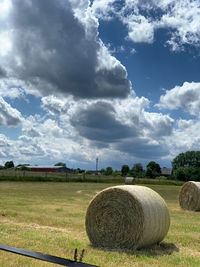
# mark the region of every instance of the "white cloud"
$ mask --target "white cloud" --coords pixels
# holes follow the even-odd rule
[[[11,8],[11,1],[9,0],[0,0],[0,19],[5,19],[5,18],[8,14]]]
[[[163,116],[162,114],[150,113],[146,111],[149,105],[149,100],[143,97],[138,99],[133,92],[129,97],[123,100],[118,99],[110,100],[106,99],[90,100],[83,99],[79,100],[71,98],[68,106],[65,110],[66,99],[50,96],[43,99],[44,108],[49,113],[42,117],[39,115],[30,116],[24,119],[22,123],[22,133],[16,141],[2,138],[2,142],[0,142],[2,154],[1,155],[4,160],[14,159],[16,163],[47,164],[51,164],[65,160],[68,164],[88,168],[97,156],[101,159],[102,168],[109,165],[118,166],[124,162],[130,162],[130,164],[138,159],[142,162],[150,160],[152,151],[154,159],[159,159],[168,154],[168,149],[163,145],[163,141],[167,134],[171,134],[172,124],[172,119],[168,116]]]
[[[25,96],[25,90],[22,85],[25,83],[18,81],[15,79],[9,79],[5,78],[0,80],[0,96],[5,97],[12,98],[10,99],[20,98],[24,98]]]
[[[0,35],[0,41],[1,39],[0,46],[0,56],[4,56],[8,54],[11,50],[12,49],[12,45],[11,41],[9,37],[9,33],[4,31],[5,32],[1,32]]]
[[[130,51],[131,54],[135,54],[137,52],[135,48],[132,48]]]
[[[92,7],[93,11],[96,16],[104,20],[112,19],[116,17],[120,19],[125,26],[126,24],[128,31],[128,38],[134,42],[141,42],[152,43],[154,40],[154,34],[156,30],[165,28],[168,32],[170,36],[166,43],[175,51],[184,50],[184,45],[188,45],[200,46],[200,11],[199,0],[159,0],[142,1],[138,0],[125,0],[119,4],[118,1],[112,1],[94,0]]]
[[[138,15],[131,15],[133,16],[129,16],[128,19],[123,19],[123,21],[126,25],[127,23],[128,31],[128,39],[136,43],[144,42],[149,43],[153,43],[154,39],[154,27],[152,23],[147,20],[144,16]]]
[[[1,97],[0,98],[0,125],[9,126],[16,126],[22,123],[23,119],[21,113],[17,110],[13,108]]]
[[[192,82],[190,83],[186,82],[181,86],[176,86],[170,90],[167,90],[165,94],[160,97],[160,103],[156,105],[160,108],[164,108],[173,110],[176,109],[181,108],[187,112],[192,115],[199,116],[200,114],[200,83]]]
[[[200,132],[200,121],[199,119],[195,120],[183,120],[181,119],[177,121],[177,124],[178,128],[173,129],[173,133],[165,138],[165,143],[166,143],[168,147],[170,152],[168,156],[168,158],[172,159],[178,155],[179,153],[188,151],[189,150],[200,150],[200,145],[199,147],[200,141],[200,137],[198,133]]]
[[[70,97],[62,99],[56,97],[52,95],[48,96],[41,99],[42,103],[42,108],[49,112],[51,115],[55,115],[67,112],[68,109],[70,104],[69,104],[72,100],[72,98]]]

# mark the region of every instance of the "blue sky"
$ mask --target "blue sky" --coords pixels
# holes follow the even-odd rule
[[[200,73],[200,6],[198,0],[150,0],[126,0],[122,1],[106,0],[87,1],[56,0],[0,0],[0,164],[4,164],[7,160],[13,160],[15,164],[27,163],[31,164],[50,165],[61,161],[74,168],[95,169],[97,156],[99,160],[99,168],[110,166],[119,170],[124,163],[132,167],[134,163],[142,163],[144,167],[153,159],[162,166],[171,167],[171,160],[180,153],[189,150],[200,150]]]

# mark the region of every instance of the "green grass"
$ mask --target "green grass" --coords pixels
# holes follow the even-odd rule
[[[200,266],[200,213],[196,212],[183,211],[179,208],[178,201],[179,186],[165,185],[146,185],[159,193],[166,201],[170,211],[171,219],[171,224],[169,232],[163,242],[159,245],[155,245],[149,248],[136,251],[106,251],[92,247],[86,234],[84,225],[86,210],[90,201],[97,192],[105,188],[117,184],[89,183],[48,183],[36,182],[32,183],[14,182],[0,182],[0,227],[1,243],[26,249],[67,258],[73,259],[74,249],[78,248],[79,253],[84,247],[86,251],[83,261],[91,264],[95,264],[104,267],[159,266]],[[57,265],[36,260],[6,252],[0,251],[0,266],[5,267],[14,266],[18,267],[29,266],[59,266]]]
[[[125,178],[126,177],[118,176],[113,176],[97,175],[75,174],[71,174],[60,172],[61,173],[51,172],[48,173],[44,172],[33,172],[27,171],[1,170],[0,173],[0,182],[2,181],[21,182],[76,182],[80,183],[84,182],[89,183],[87,182],[94,183],[119,183],[124,184]],[[185,182],[173,180],[169,180],[161,175],[162,179],[161,180],[158,176],[156,179],[144,178],[136,178],[136,183],[139,184],[149,184],[172,185],[181,185]]]

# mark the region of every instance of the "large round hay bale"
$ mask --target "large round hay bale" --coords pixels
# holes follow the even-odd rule
[[[131,177],[126,177],[125,180],[125,184],[133,185],[137,183],[136,182],[135,178]]]
[[[184,183],[184,184],[181,188],[180,192],[179,193],[179,203],[181,208],[187,210],[199,211],[200,209],[200,182],[196,182],[191,181]]]
[[[170,223],[170,218],[168,209],[164,200],[158,193],[147,187],[135,185],[123,185],[119,186],[110,187],[100,192],[93,198],[88,207],[86,215],[86,222],[85,220],[87,234],[93,246],[114,249],[135,249],[149,246],[155,243],[158,243],[163,240],[168,231]]]

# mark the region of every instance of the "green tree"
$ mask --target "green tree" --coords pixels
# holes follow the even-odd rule
[[[129,172],[129,170],[130,170],[128,165],[123,165],[121,169],[121,172],[122,176],[126,176]]]
[[[142,172],[143,171],[143,167],[141,163],[135,163],[133,166],[132,170],[136,172]]]
[[[59,162],[54,165],[55,166],[61,166],[66,167],[66,164],[62,162]]]
[[[200,167],[200,151],[186,151],[185,153],[181,153],[172,160],[172,166],[174,170],[175,170],[181,167]]]
[[[14,165],[13,161],[7,161],[4,166],[5,166],[6,169],[11,168],[15,167],[14,166]]]
[[[113,171],[112,167],[108,166],[105,171],[105,175],[112,175]]]
[[[155,174],[152,170],[151,168],[147,168],[146,171],[145,175],[146,173],[146,177],[151,178],[155,178]]]
[[[187,181],[191,180],[194,181],[200,181],[200,168],[198,167],[181,167],[177,169],[176,169],[174,173],[174,176],[176,180]]]
[[[181,167],[176,170],[174,175],[176,180],[185,181],[187,181],[185,170],[185,168],[183,167]]]
[[[101,174],[104,174],[105,173],[105,169],[102,168],[100,171]]]
[[[161,169],[159,164],[154,161],[151,161],[151,163],[150,161],[146,167],[151,169],[154,173],[160,174],[161,173]]]

